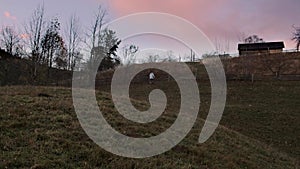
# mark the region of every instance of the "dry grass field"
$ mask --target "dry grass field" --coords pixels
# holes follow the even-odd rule
[[[0,168],[126,168],[240,168],[299,168],[300,148],[299,143],[300,129],[299,125],[300,119],[300,82],[268,81],[270,82],[257,82],[253,84],[246,82],[229,82],[226,108],[220,125],[212,137],[205,144],[198,144],[197,141],[210,104],[210,86],[208,82],[199,82],[199,88],[201,100],[201,106],[197,121],[188,136],[178,145],[166,153],[154,157],[143,159],[131,159],[117,156],[105,151],[92,141],[85,133],[81,127],[75,113],[72,103],[71,89],[58,87],[42,87],[22,86],[0,87]],[[97,92],[97,99],[107,121],[118,131],[129,136],[142,137],[148,137],[156,135],[169,127],[175,120],[178,112],[180,97],[177,85],[171,82],[159,82],[152,86],[145,84],[133,84],[130,89],[130,94],[134,105],[141,110],[149,109],[148,96],[150,91],[155,88],[163,89],[168,97],[168,103],[166,111],[157,121],[143,125],[134,123],[123,118],[115,109],[109,93],[109,86],[100,86]]]

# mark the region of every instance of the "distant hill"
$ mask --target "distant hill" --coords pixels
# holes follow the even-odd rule
[[[254,80],[300,80],[300,52],[292,52],[290,53],[271,54],[265,55],[259,55],[235,57],[230,58],[230,57],[221,59],[226,75],[227,80],[252,80],[252,75]],[[194,74],[197,80],[210,80],[204,65],[201,61],[199,62],[188,62],[186,63]],[[114,70],[107,71],[98,73],[96,80],[96,86],[101,85],[107,85],[111,83],[111,79],[114,73]],[[137,74],[131,83],[147,83],[149,71],[149,68]],[[153,72],[155,73],[157,81],[167,81],[173,79],[167,73],[159,70],[154,69]],[[135,69],[138,67],[144,65],[131,65],[130,68]],[[120,69],[123,71],[127,71],[128,67],[121,67]],[[173,64],[171,63],[156,63],[159,64]],[[180,68],[176,70],[181,71]]]
[[[271,80],[275,79],[284,80],[300,80],[300,52],[292,52],[290,53],[271,54],[263,55],[245,56],[229,58],[223,58],[222,61],[226,74],[227,80],[253,80]],[[52,68],[49,71],[47,66],[39,65],[38,68],[38,76],[34,78],[32,76],[32,64],[30,60],[26,59],[22,59],[11,55],[0,49],[0,85],[25,85],[29,84],[36,85],[48,85],[71,86],[72,72],[70,71]],[[194,74],[198,80],[209,80],[205,67],[201,62],[190,62],[186,63]],[[114,70],[109,70],[98,73],[96,80],[96,86],[101,85],[107,85],[111,83],[111,79],[114,73]],[[136,76],[132,83],[140,83],[147,82],[148,74],[148,70],[144,70]],[[164,81],[172,79],[167,73],[158,70],[154,70],[158,81]],[[134,69],[138,65],[131,65],[130,67]],[[127,67],[120,67],[126,71]],[[160,64],[170,64],[168,63],[157,63]]]

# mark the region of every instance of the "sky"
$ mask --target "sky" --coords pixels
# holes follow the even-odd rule
[[[284,41],[286,46],[286,50],[295,49],[295,43],[291,41],[293,29],[293,26],[300,26],[300,0],[253,0],[249,1],[241,0],[62,0],[21,0],[0,0],[0,25],[14,25],[22,31],[22,26],[30,17],[35,8],[40,4],[44,3],[46,11],[46,16],[49,18],[56,16],[59,18],[63,25],[73,13],[80,17],[82,29],[87,29],[91,24],[93,17],[98,5],[102,5],[108,11],[107,21],[112,21],[120,17],[139,12],[161,12],[171,14],[185,19],[196,26],[219,48],[230,53],[237,53],[237,44],[244,36],[256,34],[266,41]],[[163,48],[166,50],[173,50],[176,52],[180,43],[173,40],[150,35],[129,39],[127,43],[135,43],[142,48]],[[187,48],[183,52],[189,53]]]

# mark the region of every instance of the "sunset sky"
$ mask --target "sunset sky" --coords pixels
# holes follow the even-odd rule
[[[249,1],[241,0],[151,0],[49,0],[44,2],[47,18],[58,16],[63,25],[73,12],[80,16],[82,28],[85,29],[91,24],[94,12],[97,10],[97,6],[101,4],[107,9],[108,13],[107,21],[111,21],[119,17],[140,12],[160,12],[172,14],[183,18],[191,22],[204,32],[214,44],[218,43],[222,46],[226,46],[225,43],[230,44],[230,48],[229,52],[233,53],[237,53],[237,44],[242,34],[248,35],[257,34],[266,41],[285,41],[286,49],[295,49],[295,43],[291,41],[293,29],[292,25],[300,26],[300,0],[253,0]],[[29,19],[34,9],[44,1],[41,0],[0,0],[0,25],[14,25],[21,30],[24,22]],[[139,38],[139,41],[135,41],[142,47],[155,47],[154,43],[147,42],[146,38]]]

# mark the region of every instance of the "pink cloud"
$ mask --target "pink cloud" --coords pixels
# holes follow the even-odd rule
[[[20,37],[23,39],[28,39],[30,35],[28,34],[20,34]]]
[[[209,1],[189,0],[190,1],[178,0],[175,1],[173,0],[131,0],[122,1],[118,0],[110,0],[110,4],[114,12],[118,16],[122,16],[133,13],[140,12],[163,12],[173,14],[187,19],[192,21],[199,20],[204,20],[208,14],[213,13],[217,9],[221,7],[226,1],[220,0],[213,0],[213,2]]]
[[[11,15],[10,12],[5,11],[4,14],[5,17],[9,19],[16,20],[17,18],[16,17]]]
[[[300,5],[300,1],[292,0],[283,1],[279,0],[268,0],[264,1],[258,0],[247,1],[231,0],[213,0],[209,1],[199,0],[190,0],[188,1],[182,0],[127,0],[110,0],[111,11],[118,17],[139,12],[161,12],[173,14],[188,20],[201,29],[211,40],[217,39],[227,39],[235,43],[238,43],[238,35],[242,32],[247,35],[256,34],[262,37],[267,41],[280,40],[285,40],[288,48],[295,48],[288,40],[292,34],[290,29],[293,24],[300,24],[298,23],[292,23],[299,21],[300,17],[298,7]],[[233,46],[234,50],[237,46],[236,44]]]

